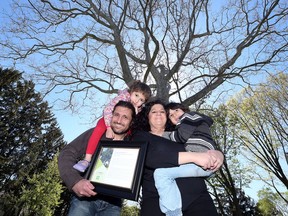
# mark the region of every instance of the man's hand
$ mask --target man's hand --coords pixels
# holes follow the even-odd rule
[[[80,197],[88,197],[95,196],[97,193],[92,190],[95,188],[92,183],[88,180],[84,179],[82,179],[73,186],[72,189],[77,196]]]

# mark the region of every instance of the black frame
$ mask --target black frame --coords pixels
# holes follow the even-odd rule
[[[86,173],[85,178],[91,181],[91,183],[95,186],[95,190],[97,193],[136,201],[138,200],[141,183],[142,176],[148,142],[144,141],[99,141],[97,149],[92,158],[89,168]],[[98,182],[94,179],[90,179],[93,177],[92,175],[95,170],[100,170],[96,166],[97,162],[101,161],[102,167],[105,166],[106,162],[103,163],[103,158],[102,160],[104,150],[108,151],[107,149],[111,150],[113,154],[114,149],[122,150],[129,149],[134,149],[138,150],[138,155],[135,164],[131,164],[135,166],[134,173],[133,178],[132,176],[131,182],[132,182],[130,187],[123,187],[111,184]],[[123,156],[120,161],[127,159]],[[111,157],[107,159],[109,159],[109,163],[111,161]],[[107,166],[109,170],[109,165],[107,165]]]

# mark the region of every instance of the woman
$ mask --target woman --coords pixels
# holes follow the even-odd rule
[[[141,216],[158,216],[165,215],[160,211],[159,202],[159,197],[154,182],[153,174],[155,169],[160,168],[173,167],[187,163],[194,163],[200,166],[204,169],[210,169],[214,171],[220,168],[223,162],[223,154],[218,151],[211,150],[206,153],[186,152],[183,144],[173,142],[162,137],[161,137],[166,127],[167,121],[167,114],[165,110],[164,105],[160,100],[148,102],[143,109],[138,115],[132,129],[133,133],[132,139],[137,141],[144,140],[149,141],[149,146],[147,152],[142,183],[142,195]],[[182,199],[182,211],[184,216],[187,215],[208,216],[218,215],[216,209],[210,196],[203,178],[192,177],[190,178],[182,178],[176,179],[177,184],[181,193]]]

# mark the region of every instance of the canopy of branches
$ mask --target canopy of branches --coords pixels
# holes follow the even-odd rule
[[[50,0],[42,1],[35,0],[25,1],[12,0],[11,8],[2,14],[0,45],[0,57],[17,65],[22,63],[33,71],[34,78],[40,83],[45,85],[45,94],[54,91],[67,92],[62,99],[66,102],[66,106],[75,106],[75,101],[80,100],[85,104],[88,100],[97,103],[96,95],[116,93],[118,88],[122,88],[133,79],[139,79],[149,84],[153,90],[155,95],[166,100],[172,99],[182,102],[187,106],[206,99],[215,90],[227,82],[239,82],[239,77],[241,82],[250,82],[249,77],[273,69],[285,70],[287,65],[288,28],[287,23],[288,2],[277,0],[268,1],[256,0],[241,1],[233,0],[220,2],[204,0],[189,1],[177,0],[149,1],[143,0],[131,1],[127,0],[119,1],[97,0],[54,1]]]

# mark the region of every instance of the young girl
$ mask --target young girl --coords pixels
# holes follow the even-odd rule
[[[176,142],[184,143],[186,151],[200,152],[204,152],[215,149],[215,143],[210,132],[210,127],[213,123],[213,121],[210,117],[194,112],[190,112],[188,108],[179,103],[168,103],[165,108],[168,114],[168,118],[175,127],[175,131],[169,132],[164,132],[163,137]],[[213,172],[210,170],[204,170],[200,167],[194,164],[187,164],[177,167],[156,169],[154,173],[155,186],[156,186],[159,196],[159,202],[161,211],[169,216],[182,216],[182,202],[180,193],[175,180],[176,178],[191,177],[205,177],[210,176]]]
[[[100,139],[106,130],[106,137],[114,139],[114,133],[110,127],[110,123],[112,118],[112,112],[114,107],[120,100],[125,101],[130,101],[135,108],[136,114],[140,111],[143,105],[151,96],[151,90],[149,86],[139,81],[134,81],[129,87],[129,89],[125,89],[119,92],[117,96],[106,106],[103,112],[103,116],[98,122],[89,140],[88,145],[86,151],[85,158],[73,166],[77,171],[84,172],[89,167],[92,156],[96,149],[98,143]]]

